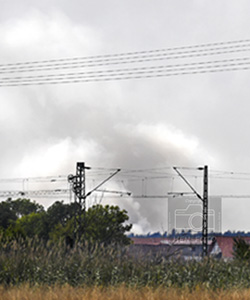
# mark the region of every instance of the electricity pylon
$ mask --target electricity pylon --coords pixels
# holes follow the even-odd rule
[[[85,172],[86,168],[87,170],[91,169],[90,167],[86,167],[84,162],[77,162],[76,169],[76,175],[70,175],[68,176],[68,180],[70,183],[75,196],[76,211],[75,212],[75,234],[74,232],[75,237],[73,238],[76,238],[76,234],[78,233],[78,238],[82,232],[84,237],[84,233],[86,225],[86,200],[88,196],[89,196],[106,182],[109,180],[119,172],[120,172],[120,169],[118,169],[112,174],[107,178],[100,183],[94,188],[88,192],[86,194],[86,183]],[[77,203],[78,205],[78,210],[77,207]],[[78,226],[76,225],[78,222]]]
[[[202,213],[202,257],[204,257],[208,256],[208,166],[204,165],[206,166],[198,168],[198,170],[202,170],[204,171],[203,180],[203,198],[188,181],[180,172],[177,168],[178,167],[173,167],[173,168],[184,181],[191,189],[202,202],[203,206]]]

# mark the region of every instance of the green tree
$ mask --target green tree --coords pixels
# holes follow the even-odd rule
[[[75,223],[74,218],[71,218],[70,221],[69,219],[65,225],[63,225],[60,223],[54,226],[52,230],[50,230],[49,235],[49,239],[55,242],[62,240],[66,241],[67,243],[67,240],[71,240],[73,244],[74,238],[74,225]]]
[[[249,260],[250,258],[250,246],[244,239],[240,238],[235,238],[234,241],[233,249],[234,249],[233,255],[235,259],[242,260]]]
[[[132,228],[132,224],[125,224],[129,218],[126,210],[122,210],[117,206],[108,206],[97,205],[90,208],[86,211],[84,215],[78,215],[75,221],[73,217],[69,219],[65,225],[61,223],[57,224],[54,228],[50,233],[50,237],[54,240],[69,237],[73,239],[75,235],[79,238],[85,241],[92,242],[105,245],[112,244],[126,245],[130,243],[130,239],[124,234]]]
[[[78,213],[80,209],[80,207],[78,203],[76,203],[64,204],[63,201],[57,201],[51,205],[47,210],[47,216],[46,214],[47,221],[49,228],[49,238],[54,241],[62,240],[66,240],[68,239],[73,240],[74,234],[74,230],[75,218],[74,218]]]
[[[27,237],[36,237],[46,240],[51,239],[55,241],[62,239],[73,241],[76,238],[87,241],[106,245],[111,244],[120,244],[125,245],[130,243],[130,239],[125,234],[131,229],[132,225],[127,223],[129,218],[126,211],[121,209],[117,206],[107,206],[98,205],[91,207],[84,214],[81,210],[80,205],[75,203],[69,204],[64,204],[63,201],[57,201],[45,211],[42,206],[27,199],[21,199],[13,200],[9,199],[0,203],[0,225],[5,233],[5,237],[11,236],[14,238],[18,236]]]
[[[44,240],[48,240],[49,236],[48,223],[47,225],[46,214],[45,212],[40,212],[36,213],[34,212],[17,219],[14,227],[13,230],[22,234],[23,236],[32,238],[36,236]]]
[[[45,211],[44,210],[43,206],[35,202],[33,202],[29,199],[22,199],[20,198],[15,200],[9,199],[6,201],[10,206],[11,210],[15,212],[17,218],[33,213],[37,213]]]
[[[16,221],[17,217],[15,211],[13,211],[9,202],[8,201],[4,201],[0,203],[0,227],[6,229],[12,224]]]
[[[69,220],[75,215],[76,209],[77,204],[75,203],[68,204],[64,204],[63,201],[57,201],[51,205],[47,210],[47,218],[49,226],[51,230],[57,225],[59,224],[64,227],[68,221]]]
[[[100,205],[96,205],[88,209],[85,220],[83,220],[83,226],[86,226],[83,229],[83,233],[86,239],[91,241],[92,240],[98,243],[107,245],[108,244],[120,244],[125,245],[130,243],[130,239],[124,234],[132,228],[132,224],[124,224],[129,218],[126,210],[122,210],[117,206],[110,206],[108,205],[104,206]]]
[[[67,223],[74,215],[74,204],[64,204],[63,201],[57,201],[50,206],[45,212],[43,207],[26,199],[20,199],[13,201],[8,201],[8,202],[12,208],[12,211],[16,213],[20,218],[16,218],[14,225],[8,230],[8,235],[12,234],[15,236],[20,235],[28,237],[34,237],[36,236],[44,240],[47,240],[52,237],[52,238],[57,240],[64,237],[69,229]],[[56,233],[54,234],[54,230]]]
[[[23,216],[27,215],[31,213],[36,213],[44,211],[44,207],[34,202],[32,202],[28,199],[21,199],[13,200],[10,198],[5,201],[0,202],[0,227],[7,229],[11,224],[13,225],[17,219]]]

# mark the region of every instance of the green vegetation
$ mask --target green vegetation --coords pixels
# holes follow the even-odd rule
[[[134,259],[129,253],[128,248],[89,244],[85,244],[79,243],[72,248],[68,247],[65,243],[53,243],[49,241],[45,244],[37,239],[24,239],[14,240],[0,244],[0,284],[9,285],[18,285],[22,284],[37,285],[61,285],[68,284],[74,286],[119,286],[122,284],[132,287],[141,287],[146,286],[159,287],[186,288],[190,290],[196,289],[198,285],[201,288],[217,290],[215,289],[250,288],[250,264],[245,262],[240,262],[236,260],[229,262],[210,260],[198,261],[188,261],[160,260],[159,257],[151,258],[143,256],[139,259]]]
[[[191,291],[199,289],[215,290],[246,289],[250,288],[250,268],[249,245],[239,240],[235,240],[235,259],[228,262],[210,259],[186,261],[178,260],[171,257],[167,259],[155,256],[136,255],[136,259],[130,252],[130,248],[126,246],[130,242],[125,233],[131,229],[131,225],[126,223],[128,219],[127,213],[116,206],[94,206],[83,214],[78,205],[56,202],[46,210],[41,206],[26,199],[10,200],[0,203],[0,286],[21,286],[25,285],[34,286],[62,286],[66,284],[78,287],[114,287],[125,286],[131,288],[139,288],[143,287],[181,289]]]
[[[21,199],[13,200],[9,199],[0,203],[0,231],[2,235],[1,239],[6,241],[15,240],[19,238],[28,239],[36,238],[44,242],[52,241],[54,242],[67,241],[73,246],[74,241],[78,241],[108,245],[109,244],[125,245],[130,243],[130,239],[124,234],[131,229],[132,224],[124,224],[128,219],[126,210],[120,210],[118,206],[104,206],[98,205],[91,207],[88,211],[83,212],[78,204],[74,203],[68,204],[58,201],[51,205],[46,212],[42,206],[27,199]]]
[[[250,245],[244,240],[240,238],[235,238],[234,241],[234,252],[233,254],[235,259],[242,261],[250,261]]]

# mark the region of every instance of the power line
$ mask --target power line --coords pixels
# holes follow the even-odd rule
[[[178,176],[175,174],[168,171],[171,170],[171,167],[160,167],[158,168],[132,169],[121,169],[120,174],[117,175],[118,179],[115,179],[114,182],[135,181],[139,181],[143,179],[152,180],[159,180],[170,179]],[[67,175],[57,175],[55,176],[34,177],[12,178],[0,178],[0,184],[11,184],[28,183],[33,184],[40,183],[47,184],[60,183],[67,182]],[[250,180],[250,173],[244,172],[223,171],[211,170],[209,177],[211,179],[218,180],[216,179],[233,180],[246,181]],[[87,181],[93,180],[93,178],[102,177],[106,177],[110,175],[117,168],[94,168],[89,171]],[[186,171],[184,176],[196,178],[201,177],[201,175],[192,172],[200,168],[178,167],[181,169]]]
[[[187,54],[179,55],[182,53],[176,54],[177,53],[162,55],[160,57],[140,58],[142,57],[132,59],[113,61],[108,60],[96,61],[91,61],[71,63],[56,64],[35,66],[23,67],[4,68],[0,68],[0,74],[15,73],[31,72],[57,70],[80,68],[103,66],[116,65],[126,64],[139,63],[152,62],[165,60],[176,59],[190,58],[208,56],[214,55],[229,54],[250,51],[250,44],[249,47],[245,49],[240,49],[225,51],[219,51],[204,53],[197,52],[196,54]]]
[[[53,190],[36,190],[22,191],[18,190],[4,191],[0,191],[0,198],[7,197],[22,197],[26,196],[33,197],[45,197],[43,198],[55,196],[58,197],[58,196],[62,197],[62,195],[69,197],[68,196],[70,191],[68,190],[70,189],[57,189]]]
[[[169,172],[173,167],[168,166],[166,167],[153,168],[137,169],[132,169],[122,168],[120,173],[116,176],[121,177],[129,180],[130,178],[139,180],[146,177],[148,179],[162,179],[166,178],[179,177],[174,173]],[[32,183],[44,182],[45,183],[63,182],[67,182],[68,175],[57,175],[53,176],[45,176],[29,177],[7,178],[0,178],[0,183],[21,183],[25,181]],[[224,179],[250,180],[250,172],[241,172],[217,170],[211,170],[209,176],[212,179]],[[88,174],[88,178],[95,177],[104,177],[111,174],[109,173],[113,171],[118,169],[116,168],[92,168]],[[190,171],[194,171],[199,168],[183,167],[177,167],[180,169],[189,171],[189,173],[185,173],[185,176],[190,177],[203,177],[199,174],[190,173]]]
[[[25,81],[27,82],[4,83],[0,83],[0,87],[15,87],[19,86],[42,85],[48,84],[55,85],[59,84],[82,83],[99,82],[116,81],[134,79],[140,79],[159,78],[176,76],[187,75],[193,75],[211,73],[219,73],[223,72],[236,71],[249,70],[250,66],[244,66],[246,67],[223,68],[204,70],[198,70],[182,72],[166,73],[155,73],[157,74],[146,73],[142,75],[134,75],[127,74],[124,76],[109,77],[101,78],[102,77],[94,78],[86,78],[88,79],[75,78],[71,79],[70,77],[62,80],[54,80],[48,81],[50,80],[43,81],[31,82]]]
[[[89,70],[82,72],[55,73],[56,71],[65,69],[84,68],[94,67],[98,66],[102,67],[110,65],[116,65],[154,62],[171,59],[194,58],[212,55],[229,54],[246,51],[250,51],[250,39],[245,40],[231,41],[179,47],[113,54],[84,57],[79,57],[38,61],[29,62],[4,64],[0,65],[0,87],[4,87],[25,86],[34,85],[80,83],[113,81],[133,79],[141,79],[200,74],[232,71],[249,70],[250,66],[250,57],[235,57],[227,59],[181,63],[177,64],[159,65],[150,66],[144,65],[131,68],[124,68]],[[26,73],[29,72],[44,72],[39,74],[20,76],[2,76],[5,74]],[[53,73],[45,73],[48,71],[53,71]]]
[[[34,182],[56,182],[67,181],[67,175],[56,175],[58,176],[54,176],[32,177],[14,178],[0,178],[0,183],[6,183],[21,182],[25,181]]]
[[[167,52],[172,51],[189,49],[193,49],[211,47],[216,47],[218,48],[207,49],[209,50],[199,49],[194,51],[209,51],[220,48],[221,49],[229,49],[250,46],[248,45],[243,45],[250,42],[249,38],[244,40],[240,40],[223,42],[210,43],[204,44],[199,44],[187,46],[174,47],[162,49],[146,50],[143,51],[129,52],[114,54],[97,55],[93,56],[81,57],[67,58],[55,59],[26,62],[10,63],[4,64],[0,64],[0,68],[11,67],[19,67],[27,65],[38,64],[43,64],[63,62],[72,61],[72,62],[82,60],[96,60],[102,58],[106,59],[106,58],[110,59],[114,58],[114,59],[118,58],[120,59],[127,56],[136,56],[140,55],[141,56],[146,54],[150,55],[153,53]],[[225,45],[229,45],[230,46],[222,47]]]
[[[237,66],[246,65],[250,64],[250,57],[245,57],[243,58],[239,58],[220,60],[209,61],[179,64],[169,65],[165,65],[146,67],[129,68],[119,69],[100,70],[83,72],[67,73],[56,74],[36,75],[25,76],[13,77],[2,77],[1,80],[9,82],[16,81],[35,81],[40,79],[43,80],[53,80],[58,79],[56,80],[64,79],[63,77],[69,78],[73,77],[80,78],[92,78],[106,76],[113,76],[129,74],[137,74],[149,72],[162,72],[166,71],[168,72],[175,71],[176,67],[179,70],[200,69],[207,68],[229,66]],[[193,66],[198,66],[194,68],[189,68]],[[91,75],[89,76],[81,76],[83,75]],[[230,63],[232,62],[238,62],[236,63]]]

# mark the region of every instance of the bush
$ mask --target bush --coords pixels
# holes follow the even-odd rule
[[[234,239],[234,244],[233,249],[234,247],[234,252],[233,254],[235,259],[239,260],[243,260],[248,261],[250,260],[250,246],[246,241],[241,238],[236,238],[238,239]]]

